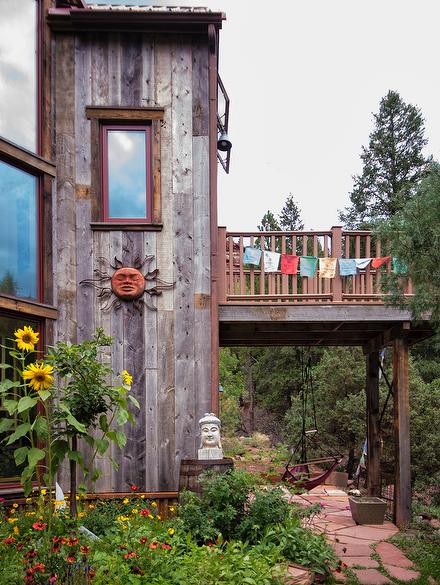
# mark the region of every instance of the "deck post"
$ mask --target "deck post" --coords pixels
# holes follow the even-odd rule
[[[218,281],[218,303],[226,303],[226,272],[227,268],[226,263],[226,227],[219,226],[218,229],[218,264],[219,268]]]
[[[367,418],[367,466],[368,474],[367,485],[368,495],[373,496],[381,496],[380,467],[380,449],[379,426],[379,352],[374,351],[367,354],[366,404]]]
[[[332,234],[331,257],[334,258],[342,258],[342,226],[333,226],[331,229]],[[333,286],[333,302],[342,302],[342,283],[341,278],[339,274],[339,266],[337,263],[335,277],[332,282]]]
[[[394,424],[395,446],[395,477],[394,510],[395,522],[399,528],[409,524],[411,517],[411,490],[410,455],[410,426],[408,359],[408,341],[403,338],[399,338],[394,341],[393,350],[393,377],[394,399]]]

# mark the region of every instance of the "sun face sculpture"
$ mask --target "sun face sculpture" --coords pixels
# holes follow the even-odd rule
[[[110,274],[99,269],[94,270],[97,279],[86,279],[81,281],[79,285],[91,286],[99,291],[98,296],[104,303],[101,310],[108,311],[112,309],[119,310],[122,306],[122,302],[128,305],[129,310],[137,311],[142,315],[144,306],[153,311],[158,309],[146,301],[144,295],[151,297],[161,295],[162,291],[173,287],[175,283],[168,283],[158,278],[159,269],[147,270],[144,274],[140,271],[144,266],[148,267],[154,259],[155,255],[148,255],[142,261],[138,256],[133,261],[131,266],[126,266],[115,256],[113,264],[103,257],[98,258],[107,263],[114,272]],[[147,283],[157,283],[151,288],[146,288]]]

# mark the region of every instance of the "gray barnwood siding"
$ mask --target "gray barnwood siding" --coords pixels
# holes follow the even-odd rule
[[[117,374],[126,368],[133,376],[133,393],[141,405],[136,427],[126,427],[127,445],[123,451],[113,447],[112,454],[120,467],[117,472],[104,460],[99,461],[103,474],[96,486],[98,491],[110,490],[125,491],[131,482],[146,490],[172,490],[177,488],[180,459],[196,457],[198,418],[210,409],[210,257],[208,99],[208,49],[204,40],[153,36],[147,34],[101,33],[72,34],[58,33],[56,57],[55,95],[56,101],[55,131],[58,172],[56,200],[55,296],[58,300],[59,316],[56,326],[56,339],[78,341],[90,337],[98,326],[113,336],[113,347],[103,358],[109,360]],[[164,109],[164,118],[160,125],[161,231],[107,231],[91,228],[91,222],[99,220],[99,160],[92,144],[99,139],[96,126],[87,118],[85,108],[89,106],[159,107]],[[97,292],[92,288],[78,285],[81,280],[93,278],[95,267],[111,274],[112,270],[103,258],[113,262],[115,256],[129,266],[138,254],[142,259],[148,254],[156,256],[149,269],[159,268],[161,278],[176,285],[161,296],[146,299],[157,311],[144,310],[143,316],[126,304],[118,311],[104,312]]]

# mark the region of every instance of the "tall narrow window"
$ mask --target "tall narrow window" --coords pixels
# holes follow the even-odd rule
[[[34,0],[0,0],[0,103],[1,107],[0,124],[0,136],[21,146],[33,152],[37,152],[37,30],[36,23],[38,3]]]
[[[38,178],[0,160],[0,292],[26,298],[38,299],[39,266],[38,243]]]
[[[104,221],[152,222],[152,175],[151,152],[151,137],[150,126],[114,126],[104,125],[102,129],[102,181]]]

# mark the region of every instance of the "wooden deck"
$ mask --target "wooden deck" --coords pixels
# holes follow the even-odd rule
[[[323,258],[374,258],[384,256],[386,252],[383,245],[367,231],[343,231],[341,227],[333,227],[330,231],[278,232],[228,232],[221,226],[218,231],[219,275],[218,284],[220,344],[232,346],[247,345],[360,345],[372,350],[379,349],[399,337],[405,338],[412,344],[433,334],[428,323],[411,323],[411,313],[391,307],[384,302],[381,286],[383,275],[392,269],[391,262],[376,270],[369,265],[354,276],[340,276],[338,262],[334,279],[320,278],[317,271],[314,277],[307,278],[296,275],[284,275],[281,271],[266,273],[263,260],[259,266],[245,265],[243,261],[245,246],[251,246],[276,252]],[[403,276],[407,296],[412,295],[412,283]]]

